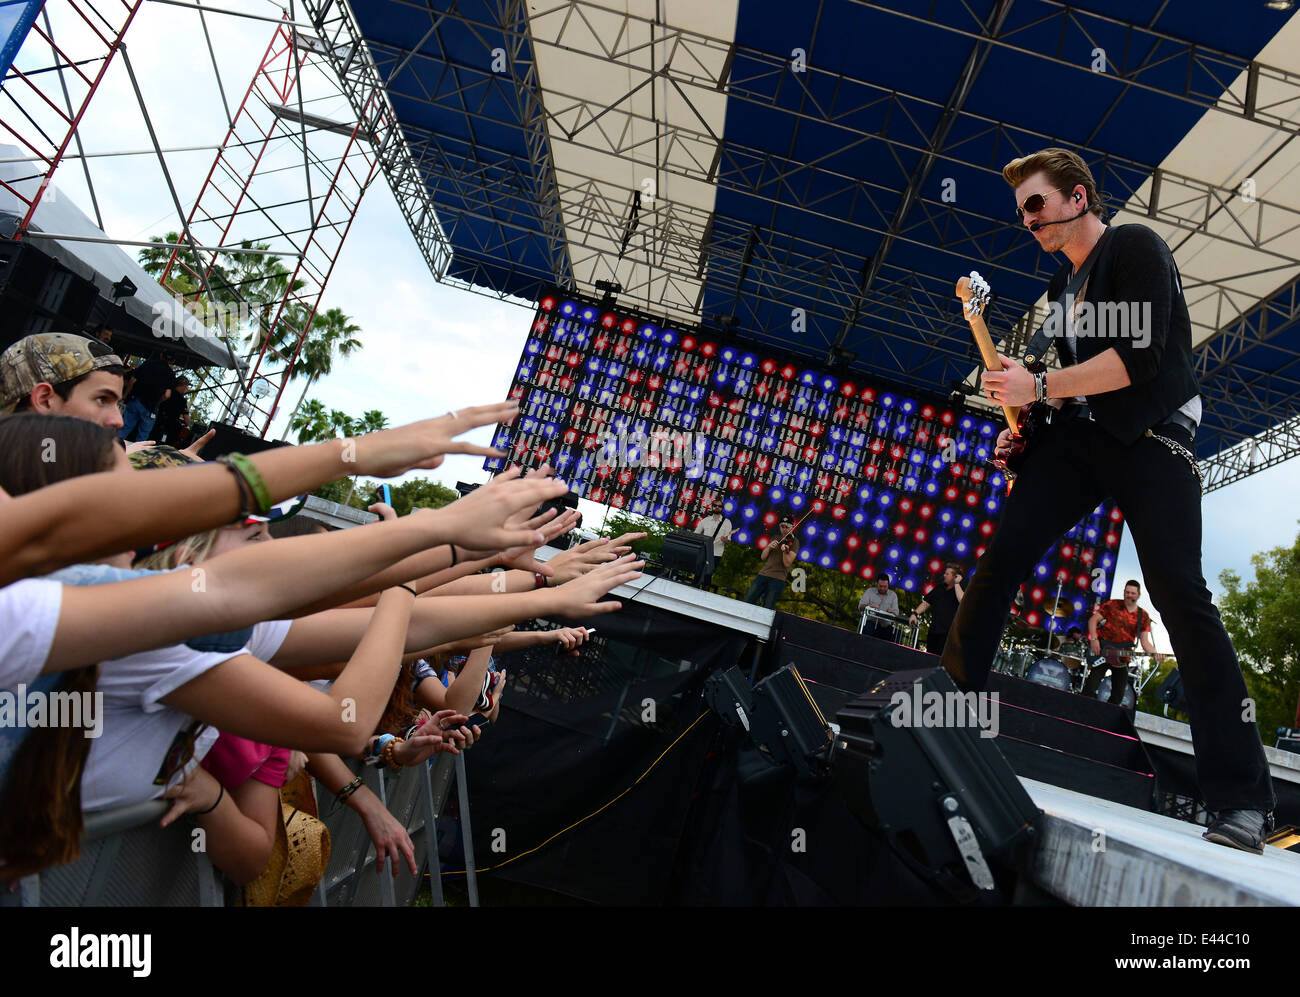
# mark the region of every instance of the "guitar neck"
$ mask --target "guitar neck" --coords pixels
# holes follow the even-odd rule
[[[1000,371],[1004,369],[981,314],[968,315],[968,322],[986,368],[991,371]],[[1002,407],[1009,429],[1016,430],[1019,424],[1020,407],[1003,405]]]

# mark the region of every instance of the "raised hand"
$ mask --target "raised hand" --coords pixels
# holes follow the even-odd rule
[[[644,561],[635,560],[635,555],[626,555],[614,561],[596,568],[552,590],[557,602],[554,610],[556,614],[578,618],[611,612],[622,608],[622,603],[615,601],[598,601],[612,589],[640,578],[640,570],[644,565]]]
[[[532,478],[521,481],[517,468],[503,473],[464,497],[439,510],[421,510],[414,515],[437,515],[445,517],[457,538],[456,543],[470,550],[499,551],[514,547],[537,547],[545,540],[540,530],[527,528],[528,518],[538,505],[567,493],[567,485],[553,479]]]
[[[499,642],[504,636],[514,631],[514,625],[507,625],[494,631],[442,644],[432,650],[452,655],[467,655],[472,651],[482,647],[493,646]]]
[[[511,422],[518,413],[518,402],[506,402],[468,408],[439,417],[365,435],[355,440],[355,468],[348,468],[351,474],[379,477],[392,477],[413,469],[432,469],[439,465],[446,454],[466,454],[490,457],[505,457],[504,453],[495,449],[454,439],[462,434],[482,426]]]
[[[202,448],[216,436],[216,429],[209,429],[204,435],[199,438],[189,446],[179,452],[182,454],[190,457],[197,461],[203,460],[198,453]]]
[[[582,627],[574,628],[560,628],[550,632],[555,642],[560,645],[564,652],[571,652],[576,653],[576,649],[582,645],[588,638],[587,628]]]

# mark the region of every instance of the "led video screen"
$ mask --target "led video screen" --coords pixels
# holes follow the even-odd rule
[[[485,462],[487,470],[550,463],[575,492],[591,501],[691,529],[700,521],[713,497],[721,496],[737,542],[764,547],[782,515],[798,521],[799,560],[870,579],[883,571],[904,591],[923,592],[952,559],[970,571],[995,528],[1006,491],[1006,479],[987,462],[999,427],[983,415],[904,394],[866,380],[801,365],[694,330],[662,325],[556,291],[541,299],[510,389],[522,408],[514,426],[500,428],[493,440],[509,457]],[[1031,626],[1044,625],[1044,605],[1061,596],[1071,610],[1064,623],[1085,621],[1096,599],[1108,594],[1122,528],[1120,512],[1106,504],[1093,511],[1050,551],[1024,589],[1020,613]]]

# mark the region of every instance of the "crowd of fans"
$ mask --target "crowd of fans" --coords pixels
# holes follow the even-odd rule
[[[373,506],[378,522],[335,532],[299,513],[307,491],[344,476],[388,477],[439,466],[446,454],[505,455],[457,438],[474,429],[514,419],[514,403],[481,406],[353,439],[200,460],[201,440],[188,452],[142,440],[167,376],[144,370],[149,390],[121,415],[126,366],[102,342],[59,333],[28,336],[0,354],[0,688],[19,706],[61,693],[93,693],[102,704],[94,738],[83,726],[29,724],[0,713],[0,884],[77,857],[84,813],[160,798],[171,801],[163,825],[185,818],[202,827],[212,862],[253,902],[278,893],[261,889],[289,813],[299,813],[306,772],[361,818],[377,850],[377,869],[389,858],[416,871],[411,838],[342,760],[351,757],[394,768],[424,764],[439,752],[460,752],[491,732],[507,682],[492,654],[547,641],[572,650],[588,638],[583,627],[513,633],[514,624],[540,618],[584,618],[621,608],[605,594],[639,575],[631,544],[640,534],[583,543],[538,563],[535,549],[572,529],[577,513],[536,512],[568,489],[546,473],[507,472],[440,510],[420,509],[401,519],[387,506]]]

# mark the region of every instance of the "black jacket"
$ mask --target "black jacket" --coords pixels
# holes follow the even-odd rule
[[[1083,293],[1095,321],[1092,335],[1084,336],[1082,326],[1077,341],[1079,363],[1114,347],[1130,375],[1130,386],[1087,396],[1095,421],[1124,444],[1134,444],[1147,430],[1166,419],[1199,392],[1192,361],[1190,321],[1175,262],[1166,243],[1153,230],[1138,224],[1115,226],[1100,251]],[[1049,282],[1048,301],[1055,302],[1065,290],[1073,267],[1068,262]],[[1121,318],[1115,306],[1137,304]]]

